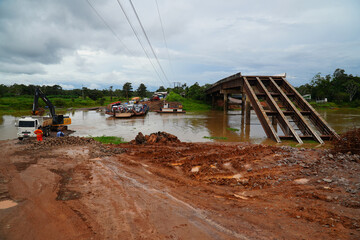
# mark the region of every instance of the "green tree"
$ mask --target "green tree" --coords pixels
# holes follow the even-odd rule
[[[155,91],[158,92],[164,92],[167,90],[163,87],[165,86],[160,86],[158,90]]]
[[[109,89],[110,97],[112,102],[113,87],[114,86],[110,86]]]
[[[360,101],[360,77],[346,74],[344,69],[337,68],[332,75],[327,75],[324,77],[319,73],[314,76],[310,84],[306,84],[299,87],[296,89],[302,94],[311,93],[312,99],[321,99],[326,98],[330,101],[339,102],[337,103],[346,102],[351,103],[351,106],[355,107],[359,105]]]
[[[114,92],[115,96],[119,99],[120,99],[122,95],[122,91],[120,89],[116,89]]]
[[[0,97],[3,97],[5,94],[6,93],[10,90],[9,89],[6,85],[2,84],[0,84]]]
[[[138,88],[137,90],[137,94],[142,98],[146,97],[147,93],[147,89],[145,85],[142,83],[141,83]]]
[[[102,91],[95,89],[88,89],[87,92],[87,96],[89,96],[89,98],[95,101],[96,100],[103,97],[103,95]]]
[[[197,100],[205,100],[206,95],[205,92],[205,87],[201,87],[198,83],[197,81],[196,83],[189,87],[186,96],[189,98]]]
[[[346,92],[349,96],[349,101],[351,102],[358,91],[359,87],[359,84],[352,80],[351,80],[349,81],[345,84],[346,89],[345,87],[345,90]]]
[[[133,90],[132,85],[130,82],[126,82],[123,86],[123,94],[126,99],[129,99],[132,95]]]

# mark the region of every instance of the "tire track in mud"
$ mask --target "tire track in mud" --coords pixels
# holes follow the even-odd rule
[[[212,219],[207,216],[206,211],[198,209],[183,201],[175,197],[168,192],[164,190],[160,190],[150,187],[127,175],[125,171],[120,171],[119,166],[123,166],[119,162],[115,163],[108,161],[99,161],[98,163],[110,171],[117,176],[122,179],[126,179],[132,185],[152,195],[152,198],[156,197],[158,202],[162,202],[166,205],[170,205],[170,207],[178,206],[182,211],[178,211],[177,213],[186,219],[199,229],[204,231],[206,234],[210,234],[210,237],[214,239],[223,239],[223,236],[220,236],[216,231],[220,232],[237,239],[242,239],[247,240],[249,238],[239,233],[225,227],[216,222]],[[146,169],[147,174],[150,172]]]

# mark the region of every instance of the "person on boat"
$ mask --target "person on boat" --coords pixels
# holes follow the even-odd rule
[[[40,126],[38,129],[33,132],[35,133],[37,137],[37,141],[43,141],[43,132],[40,128]]]

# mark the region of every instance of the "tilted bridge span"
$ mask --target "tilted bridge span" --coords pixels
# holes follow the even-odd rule
[[[322,144],[333,137],[339,138],[338,135],[320,115],[297,91],[286,79],[285,75],[281,76],[244,76],[238,73],[218,81],[206,90],[206,94],[211,97],[213,107],[217,99],[223,98],[224,113],[228,110],[229,104],[229,97],[233,94],[241,94],[242,98],[240,105],[242,114],[245,114],[247,125],[250,121],[250,115],[251,107],[255,111],[267,136],[279,143],[283,139],[293,139],[299,143],[303,143],[302,139],[312,139]],[[279,130],[277,126],[281,126]]]

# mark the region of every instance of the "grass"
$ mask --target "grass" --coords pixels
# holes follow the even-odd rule
[[[103,136],[99,137],[90,137],[92,138],[96,141],[107,144],[115,144],[126,143],[123,138],[119,137],[111,136]]]
[[[329,102],[323,103],[309,102],[314,108],[321,109],[335,109],[340,107],[335,103],[331,102]]]
[[[185,98],[178,94],[173,92],[170,92],[166,98],[166,101],[173,102],[180,102],[183,106],[184,110],[189,111],[207,111],[211,109],[211,106],[208,105],[202,102],[197,100],[189,99]]]
[[[227,130],[235,132],[235,131],[239,131],[239,129],[235,128],[227,128]]]
[[[298,148],[315,149],[329,149],[331,145],[330,146],[330,142],[324,142],[326,143],[322,145],[317,142],[318,141],[312,140],[303,140],[303,144],[300,144],[292,140],[284,140],[280,145],[288,146]]]
[[[109,96],[104,97],[104,100],[99,99],[95,101],[89,98],[83,99],[80,97],[77,98],[65,96],[56,96],[52,97],[48,97],[56,109],[56,113],[60,113],[60,111],[65,109],[72,108],[84,108],[100,106],[104,106],[112,102],[119,100],[118,98],[113,97],[112,101]],[[30,115],[32,108],[33,100],[34,96],[27,96],[5,97],[0,98],[0,115],[6,115],[8,114],[21,116],[22,115]],[[47,109],[46,104],[39,98],[39,107]]]
[[[202,137],[206,139],[221,140],[226,140],[227,138],[226,137],[222,137],[210,136],[211,137],[207,136]]]

